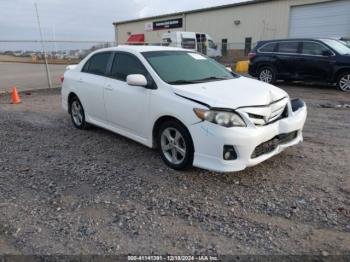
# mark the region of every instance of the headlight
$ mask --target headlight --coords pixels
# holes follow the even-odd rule
[[[198,118],[202,120],[208,121],[215,124],[226,127],[245,127],[246,125],[242,118],[236,113],[228,111],[211,110],[199,109],[195,108],[194,111]]]

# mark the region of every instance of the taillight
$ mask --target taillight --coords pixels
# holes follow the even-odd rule
[[[248,55],[248,59],[251,60],[252,59],[257,55],[256,52],[250,52]]]
[[[62,74],[59,78],[62,84],[64,81],[64,75]]]

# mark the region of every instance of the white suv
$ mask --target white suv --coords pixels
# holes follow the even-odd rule
[[[151,46],[120,46],[115,48],[103,49],[92,53],[77,66],[69,66],[65,72],[62,90],[62,106],[70,114],[74,125],[80,129],[85,129],[91,124],[110,130],[153,148],[157,147],[164,162],[174,169],[183,169],[193,165],[198,167],[220,172],[238,171],[257,164],[277,154],[286,148],[302,141],[302,131],[306,118],[307,112],[305,103],[299,99],[290,101],[288,94],[280,89],[268,84],[234,74],[215,61],[198,53],[178,48]]]

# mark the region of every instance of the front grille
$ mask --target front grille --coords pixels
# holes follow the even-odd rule
[[[296,131],[286,134],[281,134],[268,141],[265,142],[257,146],[251,156],[252,159],[256,158],[262,155],[267,154],[275,150],[279,145],[288,143],[295,139],[297,137],[298,133],[298,131]]]
[[[273,112],[272,113],[269,118],[265,119],[265,117],[261,115],[259,115],[248,113],[248,115],[251,121],[257,126],[263,126],[271,124],[277,121],[288,117],[288,107],[287,105],[279,108]]]
[[[265,126],[273,123],[277,121],[288,117],[288,99],[284,98],[269,104],[271,105],[263,106],[255,106],[242,108],[240,111],[247,114],[251,122],[256,126]]]

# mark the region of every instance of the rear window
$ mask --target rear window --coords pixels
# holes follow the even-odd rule
[[[263,46],[263,47],[258,50],[261,52],[274,52],[276,49],[276,45],[278,44],[274,43],[269,43],[271,44],[267,44]]]
[[[298,50],[299,42],[280,42],[279,45],[278,52],[281,53],[298,53]]]
[[[82,71],[86,73],[94,74],[99,75],[104,75],[107,68],[107,65],[111,54],[110,52],[106,52],[104,53],[99,53],[92,56],[85,65]]]

